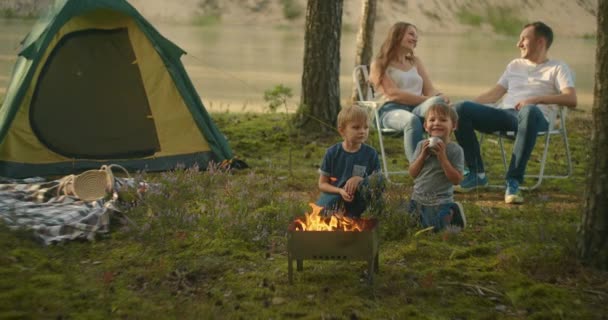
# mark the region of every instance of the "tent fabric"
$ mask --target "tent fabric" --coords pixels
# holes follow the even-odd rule
[[[17,177],[60,175],[97,167],[105,163],[116,163],[130,170],[168,170],[178,165],[206,167],[209,161],[220,162],[233,156],[227,142],[206,111],[180,60],[184,51],[161,35],[132,7],[125,0],[56,0],[46,16],[39,20],[24,40],[0,113],[0,176]]]
[[[138,157],[152,155],[160,149],[157,133],[141,77],[138,65],[133,63],[135,57],[125,28],[110,30],[90,30],[71,33],[63,38],[50,56],[41,73],[32,99],[30,114],[31,124],[38,138],[50,149],[60,154],[71,157],[102,159],[110,157]],[[95,74],[100,86],[92,86],[81,80],[89,74]],[[62,86],[71,88],[67,94]],[[78,68],[78,73],[72,70],[75,64]],[[96,99],[89,99],[93,96],[100,97]]]

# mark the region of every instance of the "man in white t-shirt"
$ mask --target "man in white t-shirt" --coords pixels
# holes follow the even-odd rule
[[[541,22],[534,22],[524,26],[517,44],[522,57],[511,61],[495,86],[472,101],[461,102],[455,105],[459,118],[458,128],[455,135],[465,154],[465,161],[469,171],[456,191],[464,192],[489,185],[481,157],[479,143],[475,134],[475,130],[487,133],[498,131],[516,131],[516,137],[509,167],[505,178],[506,182],[505,203],[524,203],[518,186],[523,182],[526,166],[536,142],[538,132],[547,130],[550,113],[555,112],[554,105],[560,105],[574,108],[577,104],[577,99],[572,72],[566,64],[560,61],[548,59],[547,54],[553,40],[553,33],[550,27]],[[485,105],[497,103],[502,97],[502,103],[496,107]]]

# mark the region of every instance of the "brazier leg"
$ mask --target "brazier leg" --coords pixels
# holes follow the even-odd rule
[[[370,285],[373,284],[373,275],[375,268],[375,258],[373,258],[368,260],[368,271],[367,269],[368,277],[368,281]]]
[[[293,284],[293,262],[291,257],[288,257],[288,273],[289,283],[292,284]]]
[[[375,257],[375,272],[378,273],[379,273],[379,254],[376,254]]]
[[[297,261],[297,271],[303,271],[303,260],[300,259],[295,261]]]

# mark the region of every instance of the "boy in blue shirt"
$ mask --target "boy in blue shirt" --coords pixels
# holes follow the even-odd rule
[[[325,208],[322,212],[326,215],[339,211],[350,217],[359,218],[371,203],[380,202],[383,189],[383,181],[380,171],[380,163],[376,150],[370,146],[363,143],[368,139],[369,129],[369,124],[367,111],[361,107],[355,105],[342,108],[338,115],[338,131],[344,140],[328,148],[324,157],[319,171],[320,175],[318,183],[321,194],[316,204]]]

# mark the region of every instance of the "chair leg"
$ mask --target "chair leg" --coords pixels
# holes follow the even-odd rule
[[[550,126],[550,130],[545,133],[545,144],[543,147],[543,152],[541,158],[540,168],[538,174],[526,174],[525,178],[535,178],[536,181],[534,185],[530,186],[521,186],[521,189],[528,190],[532,190],[538,188],[544,179],[555,178],[559,178],[563,179],[572,176],[573,172],[572,155],[570,150],[566,127],[565,114],[560,111],[560,119],[561,123],[560,130],[554,130],[552,125]],[[552,134],[560,134],[564,143],[566,155],[566,161],[567,170],[565,174],[545,174],[546,167],[549,149],[550,147],[550,138]],[[498,136],[498,142],[505,172],[505,175],[508,170],[507,156],[505,150],[505,148],[502,136]],[[482,133],[479,141],[480,145],[483,142],[484,134]],[[501,185],[490,185],[490,187],[501,188]]]
[[[565,126],[565,124],[563,124],[562,135],[563,141],[566,149],[567,165],[567,174],[563,177],[566,178],[570,177],[573,173],[573,169],[571,153],[568,140],[567,133]]]
[[[382,141],[382,130],[380,126],[380,120],[377,112],[375,118],[376,122],[376,126],[378,133],[378,142],[380,145],[380,154],[382,157],[382,168],[384,176],[386,179],[386,181],[390,182],[391,180],[389,177],[388,168],[388,164],[386,161],[386,152],[384,149],[384,141]]]
[[[524,189],[531,190],[535,189],[541,185],[544,176],[544,172],[550,144],[550,140],[551,134],[547,133],[546,135],[544,148],[543,149],[543,154],[542,154],[540,167],[538,176],[532,176],[537,178],[537,180],[535,184],[529,187],[528,187]]]
[[[508,170],[508,168],[506,154],[503,142],[503,138],[500,136],[499,135],[498,140],[501,153],[505,175]]]

